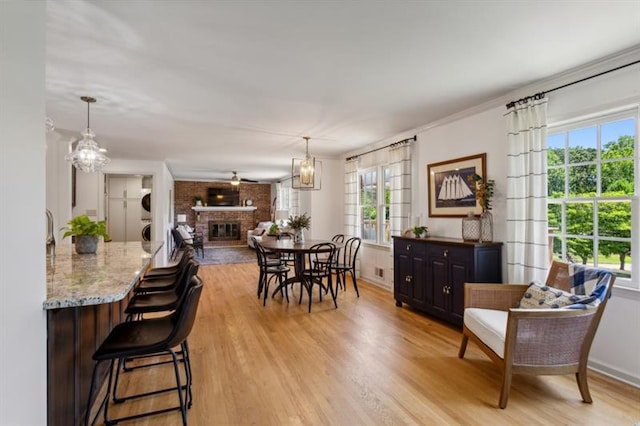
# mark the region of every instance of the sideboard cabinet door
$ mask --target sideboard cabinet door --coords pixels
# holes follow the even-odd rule
[[[399,237],[394,237],[394,296],[398,307],[404,302],[415,308],[458,326],[462,326],[464,303],[464,283],[473,282],[498,283],[502,281],[501,276],[502,265],[501,256],[502,243],[474,243],[455,239],[431,237],[422,239]]]

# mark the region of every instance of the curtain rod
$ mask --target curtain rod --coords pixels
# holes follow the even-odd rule
[[[593,75],[559,86],[549,90],[540,92],[533,95],[524,97],[516,101],[512,101],[506,104],[506,108],[513,108],[516,104],[520,104],[532,99],[536,100],[541,99],[547,94],[555,91],[561,89],[598,77],[621,69],[638,64],[640,60],[638,60],[633,62]]]
[[[388,145],[384,146],[362,153],[348,157],[345,161],[350,161],[364,155],[368,154],[384,149],[396,146],[413,141],[417,141],[417,136],[413,136],[415,137],[408,138]]]

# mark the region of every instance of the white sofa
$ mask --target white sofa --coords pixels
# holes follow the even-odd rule
[[[255,229],[247,230],[247,246],[254,249],[254,245],[251,237],[255,237],[258,242],[262,242],[262,236],[267,234],[269,229],[273,222],[269,221],[259,222]]]
[[[256,228],[247,231],[247,244],[249,248],[254,248],[253,242],[251,238],[255,237],[258,242],[262,242],[262,237],[268,234],[269,229],[274,222],[269,221],[259,222]],[[280,231],[285,232],[289,232],[290,229],[288,225],[288,221],[283,221],[283,226],[280,227]]]

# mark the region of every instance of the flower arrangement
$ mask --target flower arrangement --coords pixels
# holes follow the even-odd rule
[[[490,211],[492,198],[494,194],[495,184],[494,180],[485,180],[480,176],[478,174],[474,174],[473,178],[476,184],[476,199],[478,200],[483,212]]]
[[[289,226],[293,229],[296,230],[309,229],[311,220],[305,211],[303,215],[289,216],[288,221]]]

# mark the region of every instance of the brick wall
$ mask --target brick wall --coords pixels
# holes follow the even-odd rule
[[[252,200],[256,210],[252,212],[202,212],[198,221],[196,213],[192,210],[194,196],[199,195],[206,201],[208,188],[218,188],[229,189],[232,185],[225,183],[182,181],[176,181],[174,186],[175,196],[175,215],[173,219],[175,226],[177,219],[177,214],[186,214],[188,224],[199,232],[202,232],[205,238],[205,246],[237,245],[246,243],[246,230],[254,228],[258,222],[270,220],[271,208],[271,184],[242,183],[238,186],[240,202],[242,203],[248,199]],[[208,242],[208,220],[236,220],[241,222],[240,240]]]

